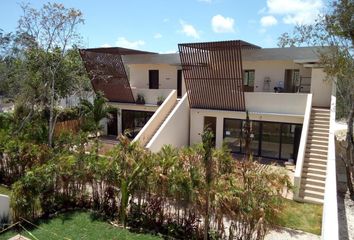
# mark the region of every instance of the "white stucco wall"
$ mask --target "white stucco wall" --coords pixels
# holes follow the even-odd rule
[[[6,195],[0,194],[0,217],[7,216],[11,217],[10,216],[10,197]]]
[[[159,89],[177,89],[177,70],[181,69],[180,66],[165,64],[129,64],[128,66],[129,76],[129,80],[132,87],[139,88],[149,88],[149,70],[159,70]],[[183,76],[182,79],[182,97],[185,93],[185,86]]]
[[[311,92],[313,95],[313,106],[318,107],[330,107],[331,99],[332,88],[332,84],[331,80],[327,80],[326,78],[326,74],[324,73],[323,68],[312,68]]]
[[[311,77],[311,68],[304,68],[302,64],[298,64],[293,61],[287,60],[289,61],[281,61],[279,60],[275,61],[271,61],[243,61],[243,70],[255,70],[255,74],[254,91],[257,92],[274,92],[274,87],[277,86],[278,82],[281,81],[284,83],[285,71],[287,69],[299,69],[300,73],[300,76],[305,77]],[[269,77],[270,79],[269,89],[264,88],[264,81],[265,77]]]
[[[190,111],[188,98],[186,93],[169,116],[161,126],[149,143],[148,142],[147,148],[153,152],[157,152],[165,145],[171,145],[178,148],[189,145],[189,133],[190,125],[189,127],[190,115]]]

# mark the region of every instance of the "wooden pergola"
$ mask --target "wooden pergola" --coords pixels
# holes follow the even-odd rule
[[[186,87],[191,108],[213,109],[239,111],[245,111],[245,100],[243,86],[243,79],[242,58],[241,53],[242,49],[258,49],[261,47],[239,40],[232,41],[209,42],[199,43],[191,43],[179,44],[179,51]]]

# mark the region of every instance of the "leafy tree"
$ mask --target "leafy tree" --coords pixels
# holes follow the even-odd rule
[[[80,38],[77,32],[77,27],[84,22],[82,14],[79,10],[71,8],[65,8],[64,5],[55,3],[47,3],[40,9],[33,8],[28,4],[22,4],[23,14],[19,20],[18,25],[18,32],[14,35],[6,35],[2,34],[3,49],[5,49],[5,57],[2,58],[2,64],[6,69],[1,75],[9,79],[4,85],[8,92],[14,93],[19,102],[28,106],[30,110],[25,121],[29,121],[34,111],[39,110],[43,110],[48,111],[48,145],[53,146],[53,136],[57,113],[55,110],[59,98],[67,96],[73,93],[77,82],[88,81],[83,79],[85,75],[82,64],[79,57],[78,51],[75,45],[79,42]]]
[[[292,35],[288,33],[282,34],[279,39],[279,46],[283,47],[288,46],[295,46],[314,45],[325,46],[324,50],[319,51],[320,62],[323,66],[328,78],[336,84],[337,94],[337,112],[339,117],[345,117],[347,121],[346,147],[346,157],[342,157],[346,167],[348,188],[352,199],[354,199],[354,190],[353,186],[354,182],[354,139],[353,135],[354,103],[354,36],[354,2],[351,0],[338,0],[331,3],[330,8],[311,25],[300,25],[296,26]]]

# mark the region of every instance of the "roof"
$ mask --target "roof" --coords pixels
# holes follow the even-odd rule
[[[119,47],[110,47],[108,48],[95,48],[79,49],[81,50],[93,52],[100,53],[116,54],[123,55],[127,55],[144,54],[156,54],[158,53],[145,51],[139,50],[131,49]]]

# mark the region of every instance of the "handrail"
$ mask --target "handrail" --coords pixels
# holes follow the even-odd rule
[[[133,140],[133,142],[134,142],[138,141],[141,146],[145,146],[148,142],[149,140],[159,127],[175,105],[177,100],[177,92],[176,90],[172,90],[168,96],[157,110],[149,120],[144,126]]]
[[[305,111],[302,129],[300,142],[297,159],[296,163],[296,167],[294,175],[294,199],[299,199],[299,191],[301,184],[301,180],[303,167],[305,156],[307,141],[310,122],[311,115],[312,101],[312,94],[308,94]]]
[[[330,126],[328,146],[328,152],[327,165],[325,186],[324,199],[323,211],[322,220],[322,240],[339,240],[338,221],[338,208],[337,204],[336,167],[335,142],[335,125],[336,103],[336,97],[332,95],[331,99],[330,120]]]

